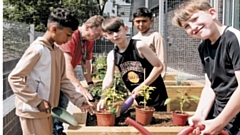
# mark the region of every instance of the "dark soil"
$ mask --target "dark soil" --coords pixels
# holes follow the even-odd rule
[[[172,113],[168,112],[155,112],[152,119],[151,123],[148,125],[145,126],[152,127],[170,127],[175,126],[172,122]],[[124,122],[126,118],[129,117],[134,120],[135,120],[135,109],[130,109],[125,113],[117,117],[116,116],[115,126],[128,126],[128,124]],[[97,126],[97,120],[96,115],[89,115],[88,113],[87,119],[86,126]]]

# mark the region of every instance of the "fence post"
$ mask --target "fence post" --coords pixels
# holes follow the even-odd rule
[[[159,33],[162,35],[164,35],[164,24],[163,19],[164,21],[163,17],[164,19],[164,0],[159,0]]]
[[[29,31],[30,42],[31,44],[34,40],[34,33],[35,29],[34,28],[34,24],[30,24],[30,33]]]

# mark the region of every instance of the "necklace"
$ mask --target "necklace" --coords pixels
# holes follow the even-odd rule
[[[79,42],[81,46],[82,60],[83,64],[87,63],[86,62],[87,54],[87,46],[86,42],[85,44],[86,40],[83,40],[82,36],[80,31],[79,30],[80,36],[79,35],[80,39]]]

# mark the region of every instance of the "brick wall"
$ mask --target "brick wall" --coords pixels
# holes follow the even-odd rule
[[[19,116],[18,118],[15,114],[15,109],[14,109],[11,111],[3,117],[3,135],[22,135],[22,132],[19,120]]]
[[[14,59],[7,61],[3,62],[3,135],[22,135],[21,127],[20,125],[19,118],[15,113],[15,107],[14,102],[15,96],[13,95],[13,91],[12,91],[7,79],[8,76],[11,71],[15,66],[19,59]]]
[[[167,31],[168,35],[167,40],[167,47],[168,45],[167,54],[168,66],[178,70],[187,72],[188,73],[201,76],[203,75],[202,72],[201,62],[199,58],[198,50],[197,49],[200,42],[200,40],[189,37],[183,29],[177,27],[172,25],[171,20],[172,22],[173,12],[174,11],[169,11],[167,14],[168,17],[167,22]]]
[[[3,64],[3,100],[4,100],[9,97],[13,94],[13,91],[12,91],[10,86],[8,82],[8,76],[11,71],[15,66],[16,64],[19,60],[19,58],[15,58],[17,59],[13,59],[8,61],[4,61]]]
[[[199,76],[195,79],[201,78],[203,77],[202,68],[197,49],[200,42],[200,40],[194,39],[188,36],[185,31],[177,27],[172,25],[173,11],[174,10],[169,10],[168,12],[164,14],[164,25],[164,35],[163,35],[165,39],[167,51],[167,66],[171,68],[175,69],[180,72],[186,72],[186,73],[195,75],[197,75],[193,77]],[[155,13],[154,22],[152,26],[155,30],[159,30],[159,9],[160,8],[156,7],[152,9],[152,12]],[[196,78],[192,78],[190,79],[194,79]]]

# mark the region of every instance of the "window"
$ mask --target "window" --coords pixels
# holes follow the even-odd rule
[[[224,0],[224,24],[227,25],[233,26],[235,28],[240,30],[240,0]]]

